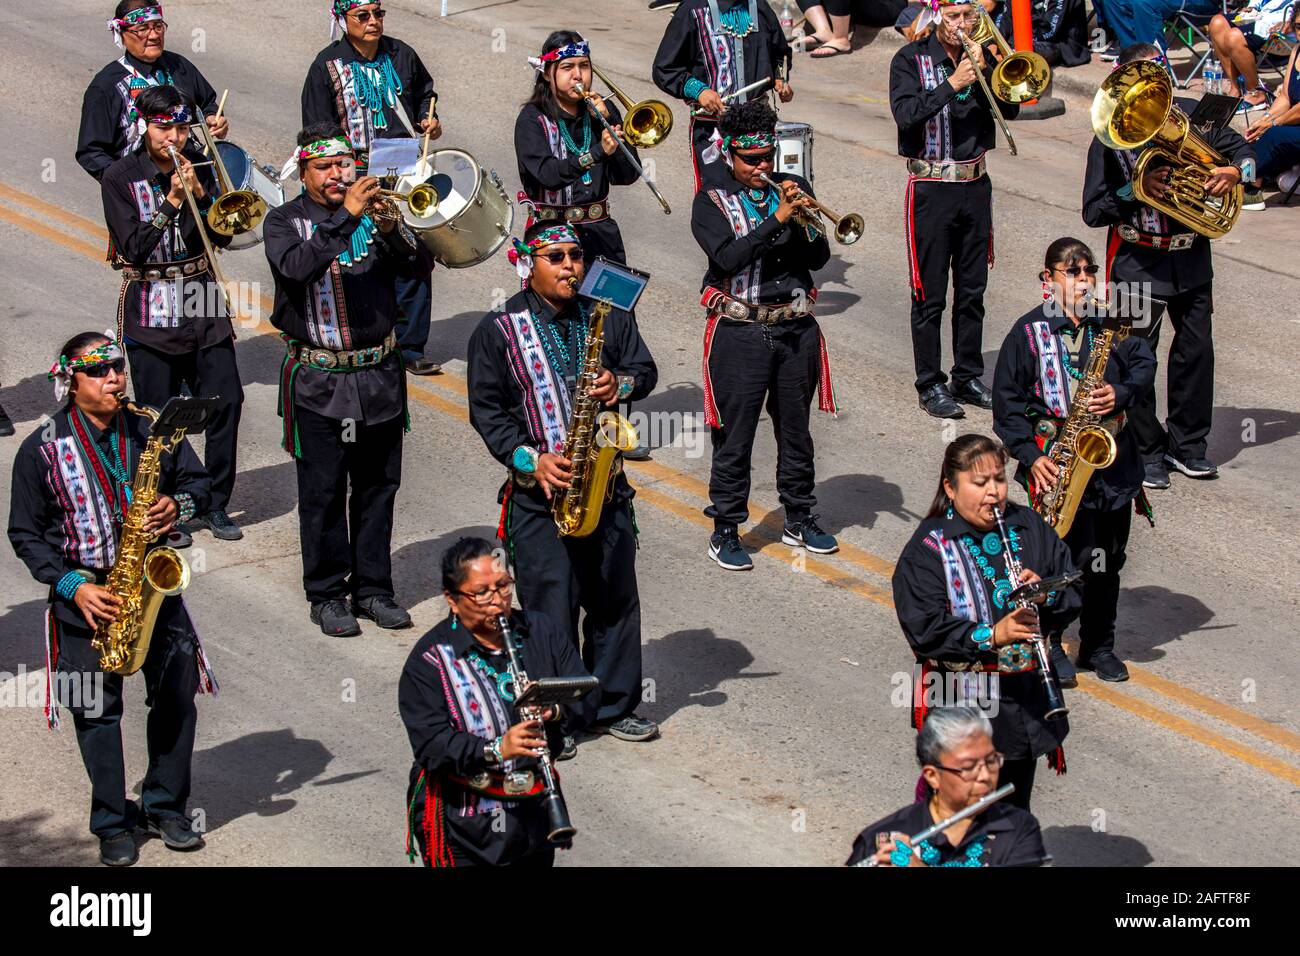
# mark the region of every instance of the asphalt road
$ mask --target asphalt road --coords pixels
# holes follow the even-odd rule
[[[645,155],[675,212],[666,218],[644,187],[620,188],[614,199],[632,263],[654,275],[639,320],[660,367],[660,388],[639,409],[653,414],[654,462],[629,466],[637,497],[647,714],[663,723],[662,739],[642,745],[592,739],[563,770],[571,812],[581,832],[563,865],[839,864],[859,829],[911,799],[914,741],[894,683],[911,665],[888,596],[891,564],[929,502],[943,445],[962,430],[991,431],[991,416],[973,410],[955,429],[924,416],[913,393],[901,208],[904,177],[885,97],[893,37],[880,34],[849,58],[795,64],[796,97],[782,115],[815,126],[817,193],[835,209],[864,213],[868,232],[827,266],[819,306],[843,411],[836,420],[814,412],[821,520],[844,544],[840,555],[801,562],[780,542],[771,434],[759,434],[748,543],[758,552],[752,573],[727,575],[707,560],[700,374],[699,252],[688,233],[691,182],[682,107],[670,142]],[[1283,251],[1300,237],[1295,209],[1248,213],[1216,250],[1217,347],[1216,419],[1209,452],[1223,467],[1217,482],[1181,480],[1154,498],[1158,527],[1135,526],[1119,620],[1119,647],[1134,673],[1127,685],[1102,685],[1085,677],[1069,697],[1068,775],[1040,774],[1033,804],[1059,866],[1286,864],[1297,858],[1297,594],[1294,479],[1300,412],[1294,389],[1297,280]],[[403,864],[403,794],[411,754],[396,709],[396,681],[409,646],[443,615],[435,563],[456,536],[493,530],[500,472],[466,421],[463,356],[470,329],[515,280],[502,255],[471,270],[437,272],[431,353],[449,373],[411,383],[411,417],[393,546],[398,598],[412,609],[418,629],[330,641],[308,622],[301,590],[293,464],[279,448],[275,381],[282,346],[264,321],[248,320],[237,345],[246,394],[234,512],[247,534],[238,544],[197,537],[188,605],[218,670],[222,695],[201,700],[192,808],[203,811],[209,846],[188,856],[145,845],[145,865]],[[59,343],[76,331],[111,325],[118,278],[106,266],[98,187],[73,161],[80,97],[92,74],[115,55],[99,4],[52,0],[27,10],[0,39],[0,142],[0,400],[27,435],[54,406],[44,371]],[[445,20],[432,3],[391,0],[388,31],[416,46],[436,77],[447,144],[467,149],[517,189],[510,130],[532,78],[525,60],[554,26],[578,26],[592,42],[595,57],[633,97],[651,96],[650,61],[666,17],[638,0],[602,0],[602,26],[560,22],[555,3],[454,1]],[[89,791],[70,725],[50,734],[12,675],[42,668],[42,591],[6,547],[0,555],[0,863],[94,863],[97,849],[85,826]],[[231,138],[277,166],[293,145],[302,77],[329,29],[317,0],[258,6],[214,0],[168,6],[169,46],[191,56],[217,89],[230,87]],[[1061,234],[1102,242],[1077,213],[1089,127],[1085,94],[1105,72],[1098,66],[1071,74],[1064,118],[1015,125],[1021,156],[993,155],[997,260],[987,297],[986,358],[990,361],[1010,322],[1037,302],[1041,250]],[[132,680],[124,726],[132,785],[144,772],[143,681]],[[261,251],[225,255],[226,274],[272,292]],[[0,469],[8,470],[18,439],[0,440]]]

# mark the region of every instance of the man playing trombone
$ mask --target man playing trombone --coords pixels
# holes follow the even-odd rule
[[[977,88],[977,69],[990,76],[992,68],[979,45],[963,40],[978,24],[978,6],[949,0],[932,0],[917,21],[917,30],[934,21],[935,31],[902,47],[892,59],[890,79],[891,109],[898,128],[898,152],[907,159],[908,179],[905,197],[907,253],[912,294],[911,327],[919,405],[935,418],[963,418],[964,411],[958,402],[991,409],[992,391],[980,380],[984,370],[982,352],[983,296],[993,259],[992,188],[985,169],[985,154],[996,146],[995,120],[988,97]],[[953,279],[953,354],[950,387],[941,366],[941,330],[950,272]],[[997,108],[1005,119],[1016,117],[1019,107],[997,100]]]
[[[223,540],[238,540],[243,534],[226,513],[236,477],[238,431],[243,395],[224,292],[216,278],[215,249],[227,246],[233,237],[214,231],[205,217],[196,219],[211,206],[217,183],[210,164],[189,143],[192,112],[180,91],[171,86],[155,86],[142,91],[134,102],[146,129],[134,150],[108,168],[102,179],[102,198],[114,265],[124,275],[117,311],[117,338],[125,345],[137,402],[160,408],[187,385],[193,396],[219,398],[219,407],[205,434],[205,464],[213,480],[209,510],[189,521],[189,527],[204,527]]]

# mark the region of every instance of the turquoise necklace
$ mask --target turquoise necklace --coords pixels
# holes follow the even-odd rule
[[[925,839],[918,844],[922,861],[928,866],[949,867],[980,867],[984,848],[984,837],[971,843],[967,848],[963,857],[940,863],[940,852]]]
[[[1075,366],[1071,357],[1067,352],[1062,355],[1064,368],[1069,376],[1077,381],[1081,381],[1085,374],[1083,370]],[[1081,326],[1085,332],[1088,351],[1091,356],[1094,340],[1094,336],[1091,325],[1085,325]],[[1080,327],[1075,326],[1067,331],[1073,341],[1077,337]]]
[[[744,187],[739,195],[752,227],[770,216],[772,204],[776,198],[774,189],[769,186],[761,190],[752,190]]]
[[[132,500],[129,469],[130,455],[130,437],[125,432],[124,424],[120,416],[110,437],[111,456],[106,456],[99,444],[92,439],[88,442],[103,467],[115,484],[116,488],[124,497],[128,508]],[[73,408],[88,436],[90,433],[90,426],[80,408]],[[117,495],[112,495],[114,507],[118,519],[122,517]],[[122,464],[122,458],[126,459],[127,465]],[[126,453],[122,455],[123,446]]]
[[[359,103],[371,112],[371,123],[375,130],[386,129],[388,125],[384,106],[397,104],[396,95],[404,91],[402,84],[388,54],[384,53],[371,64],[359,60],[352,62],[353,89]]]
[[[507,702],[513,702],[515,698],[512,679],[508,669],[498,671],[486,657],[486,652],[474,645],[469,659],[472,665],[487,681],[495,683],[499,696]]]
[[[750,17],[748,6],[742,2],[727,10],[718,12],[720,32],[736,38],[742,38],[747,36],[756,28]]]
[[[581,145],[577,144],[569,132],[565,119],[561,117],[558,124],[561,136],[567,150],[571,155],[579,157],[586,155],[590,152],[592,137],[591,117],[588,112],[583,112],[582,119],[583,139]],[[592,181],[591,169],[587,169],[581,177],[583,184],[591,185]]]
[[[1003,550],[1002,542],[997,532],[988,532],[978,546],[972,536],[968,534],[961,536],[960,541],[970,557],[979,568],[981,573],[993,586],[993,601],[998,608],[1004,608],[1008,597],[1013,589],[1008,577],[999,577],[989,561],[989,557],[995,557],[1001,554]],[[1018,536],[1013,528],[1009,528],[1008,533],[1011,543],[1013,553],[1017,553],[1021,550]]]
[[[549,320],[543,325],[542,345],[553,368],[557,368],[563,371],[567,383],[571,389],[579,370],[574,356],[584,356],[587,345],[587,314],[584,306],[578,305],[580,321],[570,323],[570,339],[568,345],[559,333],[554,322]],[[558,361],[555,353],[552,349],[552,342],[563,359],[563,365]]]
[[[955,99],[962,102],[969,101],[973,91],[973,86],[968,86],[962,90],[954,94]],[[937,68],[940,84],[946,81],[950,75],[941,63]]]

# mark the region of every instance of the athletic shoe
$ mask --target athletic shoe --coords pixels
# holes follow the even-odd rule
[[[796,522],[785,524],[782,537],[783,543],[795,547],[802,547],[811,552],[821,554],[829,554],[838,551],[838,543],[834,537],[820,528],[816,520],[818,515],[809,515]]]
[[[1190,457],[1180,460],[1168,452],[1163,458],[1166,463],[1188,477],[1196,479],[1211,479],[1218,477],[1218,468],[1205,457]]]
[[[1242,206],[1242,210],[1259,211],[1266,209],[1265,197],[1262,190],[1246,190],[1243,195]]]
[[[649,740],[659,735],[659,726],[654,722],[632,714],[621,719],[607,724],[594,724],[588,729],[593,733],[610,735],[624,741],[640,742]]]
[[[1145,462],[1142,485],[1147,488],[1164,490],[1170,488],[1170,481],[1168,469],[1163,460]]]
[[[0,437],[7,437],[15,434],[15,427],[12,421],[4,409],[0,406]]]
[[[752,560],[739,541],[737,529],[729,527],[714,532],[710,539],[709,555],[719,566],[727,570],[748,570],[753,568]]]
[[[166,817],[145,817],[144,828],[146,833],[159,836],[169,849],[185,851],[201,848],[204,844],[202,836],[191,828],[190,821],[184,817],[168,816]]]
[[[100,838],[100,860],[104,865],[116,867],[123,867],[132,865],[137,862],[139,857],[138,850],[133,834],[129,832],[123,832],[110,837]]]
[[[354,615],[371,619],[380,627],[386,629],[403,629],[412,626],[412,620],[408,612],[387,595],[378,595],[352,602],[352,608]]]
[[[1089,659],[1080,658],[1077,662],[1078,669],[1093,671],[1099,679],[1109,682],[1121,682],[1129,680],[1129,674],[1125,665],[1110,649],[1102,648],[1092,653]]]
[[[555,755],[555,761],[563,761],[571,759],[575,757],[577,753],[577,746],[575,738],[571,735],[565,735],[559,753]]]
[[[360,635],[361,629],[346,600],[338,598],[316,603],[311,606],[310,619],[313,623],[320,625],[323,635],[334,637],[350,637]]]
[[[1077,686],[1077,676],[1075,667],[1060,644],[1053,641],[1050,647],[1050,659],[1057,676],[1058,682],[1062,688],[1072,688]]]

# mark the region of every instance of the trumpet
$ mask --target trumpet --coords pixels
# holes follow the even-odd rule
[[[614,137],[625,157],[637,171],[640,177],[644,181],[660,204],[666,214],[671,214],[671,208],[650,178],[631,152],[623,138],[619,136],[592,100],[593,94],[578,83],[574,88],[585,100],[589,110]],[[662,135],[648,145],[653,145],[666,136],[667,127]],[[658,101],[646,101],[635,106],[641,107]],[[623,102],[627,98],[615,90],[615,94]],[[628,107],[629,120],[634,112],[634,107]],[[608,80],[597,71],[597,75],[608,84]],[[668,127],[671,127],[671,113],[668,113]]]
[[[839,215],[815,198],[799,189],[798,196],[809,200],[813,205],[817,213],[829,219],[834,226],[834,236],[837,242],[844,245],[848,245],[858,242],[865,230],[865,220],[860,214],[854,213]],[[823,231],[817,216],[800,212],[797,216],[801,223],[810,227],[819,232]],[[759,178],[780,191],[780,186],[766,174],[759,172]]]
[[[670,133],[673,122],[672,112],[666,104],[661,101],[649,99],[633,103],[594,63],[591,68],[594,75],[609,87],[612,94],[621,104],[625,113],[623,125],[624,136],[630,144],[640,149],[653,147],[664,141]]]
[[[235,190],[233,184],[216,147],[216,143],[206,123],[206,118],[201,109],[197,109],[198,122],[194,123],[204,141],[204,150],[211,158],[219,189],[219,193],[208,210],[207,220],[213,231],[224,236],[234,236],[250,231],[258,225],[266,214],[268,206],[265,200],[253,190]]]
[[[168,145],[167,150],[181,183],[186,199],[196,223],[211,273],[221,291],[228,316],[233,320],[236,315],[229,293],[226,281],[220,270],[215,250],[207,233],[207,228],[211,223],[210,219],[205,219],[198,206],[197,201],[184,177],[180,172],[182,158],[173,146]]]
[[[399,203],[405,203],[411,214],[417,218],[423,219],[433,215],[437,210],[439,199],[436,189],[428,184],[418,184],[407,192],[382,188],[378,190],[366,209],[372,218],[397,221],[403,218],[399,207]]]

